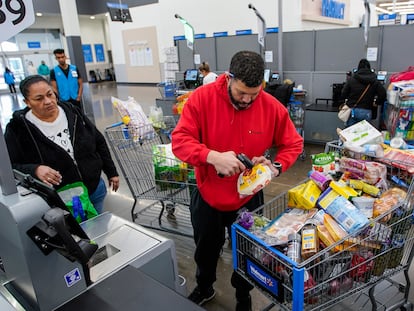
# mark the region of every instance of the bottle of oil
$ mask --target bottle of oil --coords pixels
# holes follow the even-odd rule
[[[316,222],[312,219],[308,219],[305,223],[301,230],[302,243],[301,244],[301,255],[303,260],[305,260],[311,257],[317,253],[319,248],[319,242],[318,238]]]

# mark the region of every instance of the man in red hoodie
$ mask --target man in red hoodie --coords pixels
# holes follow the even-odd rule
[[[221,249],[225,241],[225,228],[233,223],[237,217],[237,213],[242,207],[252,210],[263,204],[263,192],[242,199],[237,190],[237,176],[247,168],[237,157],[237,153],[243,153],[252,159],[253,163],[263,163],[269,166],[276,177],[293,164],[301,153],[303,148],[303,138],[298,134],[286,108],[271,95],[263,91],[264,62],[261,56],[254,52],[242,51],[235,54],[232,58],[229,71],[218,77],[215,82],[196,89],[185,104],[182,115],[172,135],[173,152],[179,159],[194,166],[198,189],[192,193],[190,205],[191,217],[196,247],[194,258],[197,265],[196,279],[197,286],[188,298],[200,305],[214,298],[215,294],[213,284],[216,280],[216,268]],[[232,285],[236,288],[237,310],[251,310],[251,298],[249,292],[254,287],[234,272],[231,281]],[[273,163],[264,157],[264,153],[273,146],[277,147],[277,153]]]

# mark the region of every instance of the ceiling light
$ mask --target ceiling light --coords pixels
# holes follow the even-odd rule
[[[391,14],[391,12],[385,9],[383,9],[378,7],[374,8],[377,10],[375,11],[378,11],[382,13],[389,14]]]
[[[90,19],[94,20],[95,18],[95,16],[90,16]]]
[[[406,6],[401,6],[395,7],[395,12],[396,10],[407,9],[414,9],[414,6],[410,5],[404,5]],[[393,9],[393,7],[389,7],[386,9],[391,10]]]
[[[40,12],[38,12],[37,11],[36,16],[40,17],[44,15]]]
[[[403,2],[395,2],[395,4],[392,2],[385,3],[381,3],[377,6],[383,7],[392,6],[396,5],[394,6],[409,5],[414,5],[414,1],[407,1]]]

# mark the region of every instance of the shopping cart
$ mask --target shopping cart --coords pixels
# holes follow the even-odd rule
[[[294,124],[297,132],[304,138],[304,133],[305,111],[305,101],[306,91],[299,91],[301,92],[293,91],[293,99],[289,102],[287,107],[289,112],[290,117]],[[303,146],[303,150],[299,157],[302,161],[306,159],[306,152]]]
[[[170,143],[170,134],[175,125],[175,119],[171,116],[164,118],[163,124],[157,128],[150,124],[132,128],[119,123],[106,128],[105,135],[122,173],[134,198],[134,202],[131,211],[132,221],[149,228],[161,230],[186,236],[192,236],[192,229],[188,207],[190,202],[191,191],[195,188],[194,170],[173,157],[160,153],[158,146]],[[139,199],[146,206],[136,211]],[[167,168],[163,168],[160,163],[169,163]]]
[[[412,305],[408,301],[410,286],[408,270],[413,257],[414,229],[412,225],[413,219],[413,193],[414,183],[411,179],[406,198],[391,208],[388,212],[377,217],[371,221],[370,225],[377,225],[378,229],[367,232],[363,235],[359,235],[364,228],[354,235],[348,235],[341,240],[321,250],[311,257],[299,263],[291,260],[281,247],[268,245],[263,239],[247,230],[238,224],[232,224],[232,234],[233,263],[235,271],[257,287],[271,302],[265,310],[269,310],[276,305],[283,310],[335,310],[338,303],[345,303],[353,310],[376,310],[380,308],[384,310],[412,310]],[[265,203],[254,212],[258,215],[263,215],[269,219],[274,219],[285,211],[288,206],[288,197],[285,193]],[[327,144],[327,150],[342,153],[343,149],[333,142]],[[400,272],[404,274],[405,284],[395,281]],[[388,163],[390,174],[395,173],[393,165]]]

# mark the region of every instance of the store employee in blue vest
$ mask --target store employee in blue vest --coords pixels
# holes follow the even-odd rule
[[[58,63],[58,65],[53,68],[50,73],[50,81],[54,89],[59,96],[60,100],[70,102],[74,104],[79,106],[81,102],[83,87],[83,82],[78,69],[75,65],[69,64],[66,63],[66,57],[64,49],[55,49],[53,52]]]

